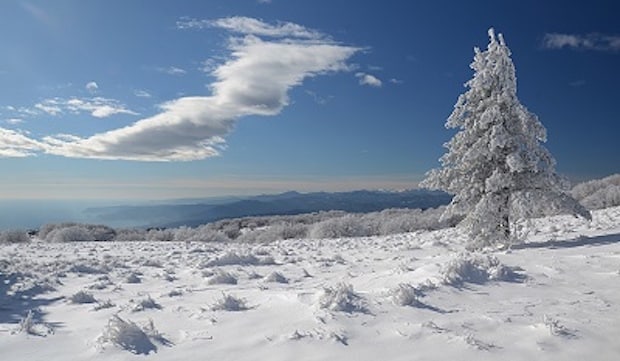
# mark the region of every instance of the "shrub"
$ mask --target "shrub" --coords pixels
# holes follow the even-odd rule
[[[395,304],[401,306],[409,306],[420,307],[421,303],[418,298],[424,295],[422,292],[414,287],[408,284],[401,284],[396,288],[391,291],[392,300]]]
[[[78,304],[83,304],[96,303],[97,301],[95,298],[91,293],[83,291],[79,291],[71,296],[70,299],[71,303]]]
[[[117,315],[113,315],[104,329],[103,333],[99,339],[99,343],[110,343],[120,348],[131,352],[135,354],[140,354],[147,355],[152,351],[157,351],[157,348],[145,330],[133,322],[124,320]],[[152,333],[155,331],[152,322],[150,324],[153,328],[152,330],[147,330]]]
[[[5,231],[0,231],[0,243],[25,243],[30,241],[30,238],[27,232],[18,230],[9,230]]]
[[[282,283],[288,283],[289,281],[285,276],[280,273],[276,271],[274,271],[265,278],[266,283],[267,282]]]
[[[243,311],[248,309],[245,299],[241,299],[231,295],[222,294],[222,298],[218,299],[214,305],[210,308],[214,311],[222,310],[223,311]]]
[[[365,313],[367,310],[363,298],[354,291],[352,285],[343,283],[339,283],[336,287],[330,288],[325,288],[319,300],[319,304],[320,308],[348,313],[361,312]]]
[[[163,307],[159,304],[149,296],[148,297],[144,299],[139,301],[133,308],[133,312],[137,312],[142,311],[149,309],[155,309],[159,310]]]
[[[238,281],[236,277],[230,273],[223,271],[218,271],[208,280],[208,284],[212,285],[219,284],[225,284],[236,285]]]
[[[441,271],[444,284],[455,286],[461,286],[465,283],[471,283],[482,284],[488,281],[517,281],[523,277],[516,273],[510,268],[502,264],[496,257],[487,255],[467,254],[462,254],[447,263]]]

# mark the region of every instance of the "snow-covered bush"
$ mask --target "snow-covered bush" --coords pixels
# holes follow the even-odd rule
[[[38,323],[35,319],[35,311],[29,310],[26,316],[22,318],[17,329],[11,332],[14,334],[20,333],[24,333],[29,335],[40,336],[44,337],[54,332],[53,328],[43,323]]]
[[[58,243],[63,242],[86,241],[112,241],[116,235],[116,231],[112,228],[104,225],[98,225],[71,223],[62,223],[58,224],[49,224],[42,226],[37,236],[44,241]]]
[[[116,236],[114,237],[114,241],[121,242],[136,242],[145,241],[147,237],[147,233],[145,230],[128,228],[129,229],[118,229],[116,232]]]
[[[292,223],[288,222],[286,223],[281,223],[272,225],[265,228],[252,230],[243,234],[237,238],[238,241],[243,242],[247,242],[268,243],[276,240],[297,239],[302,239],[307,237],[308,233],[308,226],[300,223]]]
[[[148,326],[142,328],[133,322],[128,320],[124,320],[117,315],[113,315],[109,320],[107,325],[98,340],[103,345],[109,343],[118,347],[136,354],[142,354],[147,355],[153,351],[157,352],[157,348],[151,339],[161,340],[162,338],[160,333],[156,331],[151,321]],[[150,334],[155,337],[149,337]]]
[[[5,243],[25,243],[30,241],[30,238],[27,232],[18,230],[7,230],[5,231],[0,231],[0,244]]]
[[[444,284],[460,287],[465,283],[471,283],[482,284],[491,281],[516,281],[523,278],[512,269],[502,264],[497,257],[488,255],[478,254],[461,254],[450,261],[442,268],[441,272]]]
[[[423,294],[421,291],[412,286],[408,284],[400,284],[399,286],[391,290],[390,293],[393,301],[396,305],[403,306],[409,306],[418,307],[421,303],[419,299]]]
[[[136,303],[132,310],[134,312],[138,312],[143,311],[149,309],[155,309],[159,310],[163,307],[159,304],[149,296],[145,297],[147,298],[141,300]]]
[[[259,258],[251,254],[238,254],[234,252],[229,252],[225,254],[207,262],[205,266],[210,267],[222,266],[235,265],[257,265],[262,264]]]
[[[343,283],[341,283],[334,287],[324,288],[323,292],[319,299],[319,308],[326,309],[333,311],[350,313],[359,312],[365,313],[367,310],[364,299],[358,294],[354,290],[352,285]]]
[[[70,298],[70,302],[74,304],[85,304],[96,303],[97,301],[93,295],[94,294],[84,291],[79,291],[71,296]]]
[[[352,215],[347,215],[337,218],[329,219],[313,225],[310,230],[309,237],[318,239],[331,238],[358,237],[362,237],[372,235],[373,233],[369,224],[365,222],[359,217]]]
[[[216,311],[220,310],[223,311],[243,311],[248,309],[247,305],[245,300],[231,295],[223,294],[222,293],[222,297],[216,301],[216,303],[211,306],[212,311]]]
[[[288,283],[289,281],[286,277],[279,272],[275,271],[265,277],[264,281],[266,282],[279,283]]]
[[[236,277],[230,273],[228,272],[222,271],[218,271],[208,280],[208,284],[212,285],[221,284],[225,284],[236,285],[238,281]]]
[[[599,209],[617,206],[620,206],[620,174],[616,174],[600,179],[581,183],[572,188],[571,195],[584,206],[589,209]]]

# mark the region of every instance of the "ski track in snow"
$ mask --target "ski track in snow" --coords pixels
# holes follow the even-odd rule
[[[174,243],[103,243],[25,244],[0,246],[0,360],[207,360],[321,360],[332,359],[379,360],[575,360],[589,357],[598,360],[620,360],[620,244],[620,207],[594,211],[591,223],[571,217],[555,217],[537,220],[529,228],[528,242],[510,250],[489,253],[514,273],[504,281],[491,279],[451,285],[444,282],[445,269],[454,259],[463,258],[465,239],[457,228],[373,238],[281,241],[265,244]],[[115,315],[145,331],[141,345],[123,346],[106,339]],[[405,306],[395,303],[396,288],[408,283],[411,298]],[[241,303],[239,310],[221,309],[226,296]],[[30,327],[20,327],[30,312]]]

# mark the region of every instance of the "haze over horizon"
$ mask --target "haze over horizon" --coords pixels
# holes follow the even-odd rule
[[[620,5],[613,1],[592,1],[586,5],[555,1],[500,4],[491,1],[425,3],[392,1],[351,5],[348,1],[225,1],[125,2],[69,0],[50,2],[32,0],[0,2],[0,40],[5,47],[0,60],[0,199],[46,200],[156,200],[302,191],[334,191],[414,188],[428,170],[438,167],[443,145],[454,133],[443,126],[470,77],[474,46],[486,48],[489,26],[504,34],[516,67],[519,99],[548,128],[548,147],[558,163],[557,170],[576,182],[620,172],[617,147],[618,119],[620,28],[616,18]]]

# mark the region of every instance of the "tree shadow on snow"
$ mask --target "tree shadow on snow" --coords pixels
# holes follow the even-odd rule
[[[42,311],[43,307],[63,299],[63,297],[44,298],[39,296],[51,290],[50,288],[36,284],[31,287],[9,292],[14,285],[22,283],[30,277],[21,273],[14,273],[6,274],[0,272],[0,324],[19,324],[32,310],[32,321],[39,324],[45,323],[48,327],[55,328],[60,327],[61,323],[48,323],[44,322],[44,317],[46,313]]]
[[[514,250],[525,249],[548,248],[550,249],[561,248],[570,248],[587,246],[608,245],[606,244],[620,243],[620,233],[618,234],[602,235],[593,237],[581,236],[574,239],[564,240],[550,240],[543,242],[535,242],[514,245],[510,248]]]

